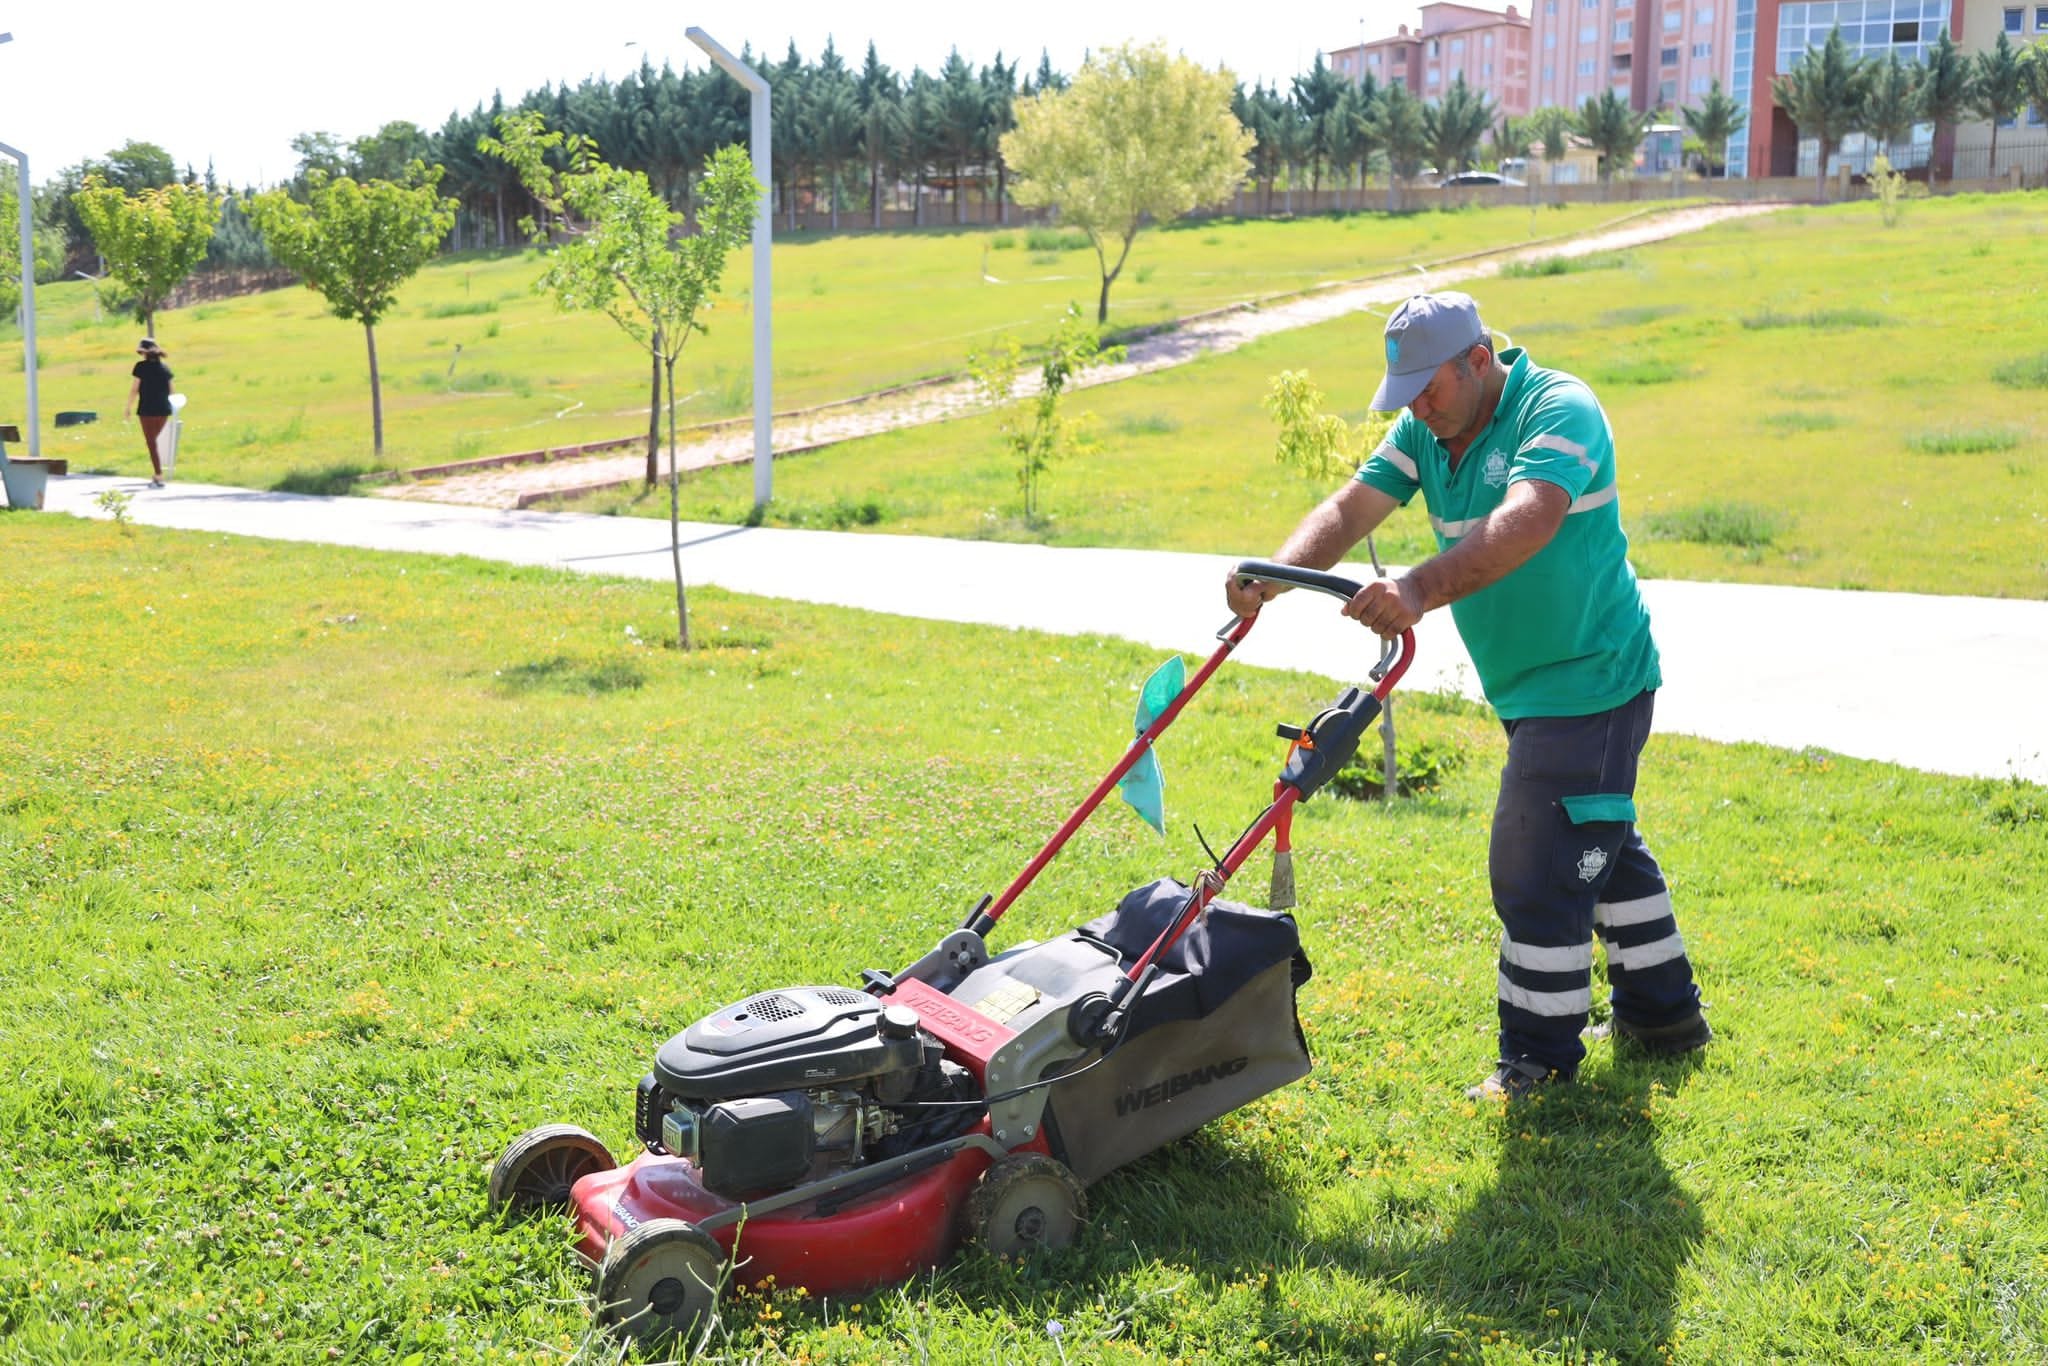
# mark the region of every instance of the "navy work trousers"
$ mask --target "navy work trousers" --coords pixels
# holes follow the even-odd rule
[[[1491,833],[1489,869],[1495,909],[1504,927],[1497,970],[1501,1059],[1527,1061],[1572,1077],[1585,1052],[1580,1036],[1591,1006],[1592,939],[1597,931],[1605,949],[1614,1015],[1627,1023],[1652,1028],[1688,1020],[1699,1009],[1699,996],[1660,868],[1637,830],[1633,800],[1639,756],[1650,730],[1655,693],[1647,691],[1613,710],[1581,717],[1533,717],[1504,722],[1510,742]]]

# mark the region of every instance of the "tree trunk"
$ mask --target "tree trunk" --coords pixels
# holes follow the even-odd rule
[[[378,362],[373,325],[366,323],[365,328],[368,357],[373,416],[373,454],[380,459],[383,453],[383,427],[381,405],[381,394]]]
[[[661,344],[660,335],[657,331],[650,351],[651,371],[650,422],[646,455],[646,487],[650,489],[656,486],[659,476],[658,460],[662,387]]]
[[[1817,199],[1823,203],[1827,202],[1826,185],[1827,171],[1830,158],[1824,143],[1818,150]]]
[[[1995,118],[1990,121],[1991,135],[1989,153],[1990,158],[1987,173],[1987,178],[1995,178],[1997,173],[1996,168],[1997,164],[1998,122]]]
[[[1106,324],[1108,302],[1112,281],[1110,276],[1105,275],[1101,282],[1098,307],[1098,325]]]
[[[154,323],[155,309],[145,310],[144,318],[145,335],[152,337],[156,336]]]
[[[496,189],[494,193],[496,216],[496,228],[497,234],[495,246],[501,249],[506,245],[507,238],[503,189]]]
[[[837,233],[839,226],[840,194],[840,168],[835,164],[830,171],[830,229]]]
[[[675,442],[674,359],[669,359],[666,363],[670,443],[669,482],[671,497],[671,549],[678,618],[678,650],[690,650],[686,596],[680,559],[679,479]]]
[[[997,184],[996,188],[997,204],[997,222],[999,226],[1008,226],[1007,211],[1006,164],[999,158],[997,164]]]
[[[924,223],[924,173],[921,165],[915,176],[913,192],[914,197],[913,226],[921,227]]]

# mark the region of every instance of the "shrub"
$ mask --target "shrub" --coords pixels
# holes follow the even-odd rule
[[[1621,362],[1594,370],[1591,377],[1596,384],[1641,386],[1668,383],[1684,377],[1687,372],[1674,362],[1654,357]]]
[[[2001,385],[2016,388],[2048,388],[2048,352],[2041,352],[2031,357],[2021,358],[2001,364],[1994,370],[1993,377]]]
[[[1016,244],[1016,240],[1013,234],[1007,233],[1001,233],[994,236],[990,244],[993,250],[1008,250],[1014,248]]]
[[[1800,327],[1828,330],[1884,326],[1889,320],[1885,315],[1868,309],[1854,308],[1830,308],[1799,312],[1781,313],[1767,307],[1761,313],[1744,316],[1742,326],[1748,330],[1763,330],[1777,328]]]
[[[1798,433],[1835,429],[1842,425],[1843,419],[1832,413],[1796,411],[1769,414],[1764,417],[1764,425],[1779,436],[1787,436]]]
[[[435,319],[492,313],[498,311],[498,304],[491,300],[461,300],[427,305],[421,316],[426,319]]]
[[[1789,519],[1774,509],[1751,503],[1715,501],[1646,515],[1642,524],[1647,539],[1747,548],[1768,547],[1789,524]]]
[[[1530,278],[1551,277],[1583,272],[1622,268],[1630,264],[1631,258],[1622,254],[1605,253],[1576,256],[1552,256],[1532,261],[1521,260],[1508,262],[1501,269],[1501,275],[1508,278]]]
[[[1428,740],[1396,754],[1396,782],[1399,795],[1412,796],[1438,787],[1443,779],[1463,766],[1467,758],[1464,751],[1449,743]],[[1362,743],[1357,757],[1329,780],[1329,790],[1338,796],[1354,800],[1371,800],[1385,797],[1382,752],[1377,745]]]
[[[1936,455],[1971,454],[2010,450],[2019,443],[2019,434],[2008,428],[1946,428],[1916,433],[1908,438],[1908,447],[1918,453]]]
[[[1049,227],[1035,227],[1028,230],[1026,237],[1026,247],[1035,252],[1062,252],[1076,250],[1088,247],[1090,243],[1086,233],[1076,230],[1061,230]]]

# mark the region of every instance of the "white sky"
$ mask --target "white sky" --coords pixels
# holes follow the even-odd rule
[[[683,31],[696,23],[736,54],[749,41],[757,54],[779,59],[791,39],[813,60],[829,35],[854,67],[872,38],[882,61],[901,73],[916,65],[935,71],[954,45],[978,69],[999,51],[1033,69],[1043,48],[1069,74],[1089,49],[1122,41],[1159,39],[1205,65],[1227,64],[1243,81],[1284,79],[1311,66],[1315,53],[1355,44],[1417,22],[1416,6],[1396,0],[1309,0],[1265,9],[1216,1],[1128,0],[1121,4],[1036,0],[1015,4],[828,4],[813,0],[677,5],[590,0],[544,6],[513,0],[449,5],[446,0],[234,3],[209,0],[0,0],[0,30],[14,34],[0,49],[0,141],[27,151],[35,182],[132,139],[159,143],[180,163],[203,171],[209,159],[228,184],[275,183],[295,167],[289,139],[304,131],[327,131],[352,139],[394,119],[408,119],[432,132],[454,111],[488,102],[495,88],[512,100],[537,87],[601,74],[615,79],[637,67],[642,53],[683,70],[706,64]]]

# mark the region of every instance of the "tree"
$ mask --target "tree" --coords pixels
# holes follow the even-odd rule
[[[1851,53],[1837,24],[1822,48],[1809,47],[1787,73],[1772,78],[1773,101],[1787,112],[1803,136],[1815,138],[1819,144],[1817,186],[1820,197],[1825,198],[1828,165],[1845,135],[1856,127],[1869,77],[1869,63]]]
[[[434,256],[453,225],[457,205],[436,191],[443,169],[415,162],[407,167],[405,181],[356,181],[348,177],[332,178],[317,170],[308,174],[306,201],[295,200],[283,189],[256,195],[245,207],[276,258],[325,298],[333,315],[364,326],[372,397],[373,453],[382,458],[383,421],[375,326],[394,304],[398,288]]]
[[[219,200],[200,186],[168,185],[131,194],[104,182],[95,172],[75,197],[75,208],[105,263],[114,286],[101,285],[101,300],[110,308],[128,307],[150,335],[155,333],[155,316],[173,290],[204,257],[220,215]]]
[[[1342,145],[1346,151],[1348,161],[1357,168],[1358,208],[1364,208],[1366,186],[1374,156],[1384,152],[1377,113],[1380,91],[1375,79],[1368,73],[1358,85],[1346,86],[1338,111],[1343,131]]]
[[[2043,38],[2027,48],[2023,55],[2023,71],[2028,104],[2044,119],[2048,119],[2048,38]]]
[[[1387,88],[1379,103],[1379,139],[1385,149],[1389,163],[1388,209],[1391,213],[1398,207],[1398,187],[1418,175],[1428,154],[1429,141],[1422,103],[1407,90],[1405,84],[1395,83]]]
[[[1718,78],[1714,78],[1700,107],[1681,107],[1681,115],[1686,125],[1704,146],[1704,157],[1712,174],[1719,175],[1725,171],[1727,143],[1746,126],[1747,113],[1738,101],[1724,91]]]
[[[998,427],[1003,440],[1019,460],[1018,476],[1026,525],[1036,525],[1042,517],[1039,489],[1043,474],[1059,455],[1089,450],[1086,419],[1078,421],[1061,416],[1057,408],[1067,382],[1093,366],[1122,360],[1125,353],[1121,346],[1102,348],[1096,330],[1088,325],[1077,304],[1070,304],[1045,349],[1036,392],[1027,417],[1013,405],[1022,364],[1022,349],[1014,337],[1000,336],[989,350],[970,353],[968,368],[984,401],[1004,408]]]
[[[892,176],[902,157],[902,150],[907,134],[900,84],[892,71],[880,62],[871,41],[857,89],[861,103],[860,152],[868,162],[871,227],[878,229],[882,226],[884,171]]]
[[[1910,137],[1912,128],[1919,119],[1918,66],[1902,60],[1896,50],[1891,50],[1883,61],[1873,59],[1858,122],[1863,132],[1879,143],[1889,171],[1892,152],[1898,143]]]
[[[1992,49],[1974,54],[1969,109],[1991,124],[1989,175],[1996,176],[1999,125],[2014,118],[2027,101],[2027,78],[2021,52],[2013,47],[2007,34],[2001,30]]]
[[[1424,106],[1424,129],[1430,152],[1442,176],[1446,177],[1468,168],[1475,158],[1481,141],[1491,127],[1495,109],[1490,97],[1471,89],[1460,70],[1441,100]]]
[[[810,80],[805,121],[809,141],[825,183],[822,187],[829,195],[830,229],[838,230],[844,168],[859,154],[861,138],[861,112],[857,86],[828,39],[818,72]]]
[[[966,168],[975,161],[983,142],[983,130],[988,112],[988,93],[955,47],[951,52],[930,92],[937,155],[951,173],[955,224],[965,223]]]
[[[1101,278],[1097,322],[1106,322],[1110,289],[1129,256],[1135,238],[1145,223],[1172,221],[1193,208],[1226,200],[1243,180],[1252,139],[1231,111],[1232,78],[1226,70],[1207,71],[1184,57],[1169,57],[1162,44],[1119,46],[1090,58],[1065,91],[1043,92],[1016,105],[1017,127],[1002,139],[1002,152],[1016,176],[1015,196],[1024,206],[1057,205],[1061,220],[1084,230],[1097,253]]]
[[[1305,128],[1305,159],[1310,166],[1311,190],[1319,190],[1324,169],[1334,171],[1347,140],[1342,103],[1350,84],[1325,63],[1322,52],[1318,52],[1309,73],[1295,76],[1292,81],[1293,100]]]
[[[1923,59],[1918,84],[1921,117],[1932,124],[1934,145],[1941,146],[1944,129],[1953,128],[1968,109],[1971,96],[1971,84],[1968,60],[1955,44],[1944,27]],[[1933,178],[1933,168],[1930,164],[1930,183]]]
[[[1631,164],[1649,120],[1649,114],[1636,111],[1610,87],[1595,98],[1587,98],[1575,120],[1578,133],[1587,140],[1598,157],[1598,179],[1603,186],[1610,184],[1616,166]]]
[[[552,250],[536,287],[552,293],[562,308],[601,311],[651,354],[664,371],[670,456],[671,548],[678,617],[678,649],[690,649],[687,603],[680,558],[679,475],[676,463],[675,367],[690,336],[705,329],[699,315],[721,286],[727,254],[747,242],[762,191],[745,150],[733,144],[710,156],[700,191],[694,235],[677,236],[683,220],[650,186],[644,173],[607,166],[590,139],[548,130],[544,119],[529,112],[500,120],[500,137],[483,140],[482,150],[509,163],[537,202],[556,217],[568,240]]]
[[[1540,107],[1532,112],[1525,121],[1530,136],[1541,149],[1546,165],[1545,183],[1555,183],[1555,165],[1568,153],[1568,141],[1573,125],[1573,116],[1569,110],[1554,105]]]

